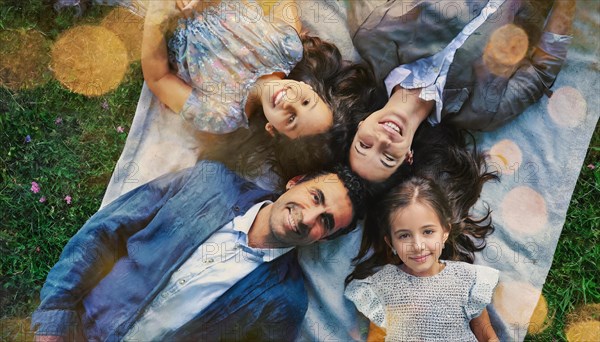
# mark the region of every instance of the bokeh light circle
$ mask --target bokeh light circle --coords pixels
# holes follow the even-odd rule
[[[538,232],[546,225],[548,218],[547,207],[544,199],[537,191],[525,186],[520,186],[511,190],[503,199],[501,205],[501,214],[506,227],[515,232],[527,234],[533,234]]]
[[[596,303],[594,304],[588,304],[580,307],[574,311],[569,313],[567,317],[568,324],[565,330],[565,334],[569,342],[597,341],[600,334],[600,303]]]
[[[143,18],[122,7],[116,7],[102,20],[102,26],[114,32],[121,40],[127,49],[129,61],[135,61],[140,59],[141,55],[141,45],[144,21]]]
[[[551,324],[551,320],[548,316],[548,307],[547,302],[544,296],[540,295],[538,302],[532,314],[529,322],[528,331],[529,334],[537,334],[541,333],[548,328]]]
[[[525,56],[527,52],[529,44],[528,37],[525,31],[521,28],[513,24],[507,24],[495,30],[492,34],[484,50],[483,59],[486,66],[490,72],[496,75],[507,77],[512,74],[517,65]]]
[[[583,322],[577,322],[568,326],[565,332],[566,337],[568,342],[581,342],[598,341],[600,337],[600,321],[587,321]]]
[[[489,164],[494,167],[497,168],[500,175],[508,175],[513,174],[516,169],[522,164],[522,153],[518,145],[510,139],[504,139],[493,145],[489,152],[490,159]]]
[[[48,67],[50,61],[49,50],[50,52],[51,41],[38,31],[34,30],[7,30],[0,32],[0,85],[8,88],[14,90],[26,89],[41,85],[50,80],[52,76]]]
[[[500,282],[496,288],[492,299],[492,303],[496,312],[500,315],[503,321],[515,327],[524,328],[529,326],[532,311],[538,302],[541,295],[541,291],[535,288],[531,284],[524,282]]]
[[[587,103],[580,92],[576,89],[569,86],[558,88],[549,99],[547,108],[550,116],[557,125],[571,128],[579,126],[585,119],[587,112]]]
[[[76,93],[91,96],[98,96],[106,93],[116,88],[122,81],[129,64],[125,46],[115,33],[101,26],[86,26],[76,26],[62,34],[52,49],[52,59],[51,66],[56,78],[67,88]]]

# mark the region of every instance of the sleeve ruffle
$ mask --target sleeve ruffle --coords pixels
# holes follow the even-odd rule
[[[345,297],[354,303],[357,309],[379,327],[386,328],[385,310],[383,304],[374,289],[372,283],[369,278],[361,280],[353,280],[347,287],[345,291]]]
[[[473,265],[475,268],[475,280],[470,292],[467,305],[465,307],[466,315],[469,320],[479,316],[486,306],[491,302],[493,293],[499,278],[499,271],[489,267],[478,265]]]

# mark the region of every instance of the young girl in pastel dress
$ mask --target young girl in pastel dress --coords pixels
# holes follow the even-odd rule
[[[458,221],[452,218],[462,211],[451,207],[450,202],[437,185],[428,179],[415,177],[403,183],[389,193],[378,206],[366,228],[378,230],[380,241],[372,246],[361,246],[361,250],[373,246],[374,254],[366,260],[358,264],[354,272],[349,276],[345,296],[353,302],[359,310],[375,324],[386,330],[386,341],[478,341],[472,329],[485,308],[490,303],[494,289],[498,281],[498,271],[488,267],[470,264],[459,260],[472,261],[473,245],[459,243],[465,230],[473,228],[480,232],[493,230],[490,220],[475,220],[469,217]],[[487,340],[497,340],[493,330],[484,332],[474,331],[480,336],[485,335]],[[373,272],[379,262],[388,261],[379,271]]]
[[[167,43],[164,24],[169,16],[161,13],[161,9],[149,9],[146,15],[142,48],[142,67],[146,83],[157,98],[200,132],[215,134],[200,158],[220,160],[230,167],[247,171],[257,171],[268,161],[281,167],[275,170],[283,178],[311,171],[336,157],[330,147],[330,131],[344,127],[350,116],[373,103],[376,85],[367,66],[345,62],[336,46],[318,38],[299,34],[301,28],[294,1],[281,1],[271,5],[270,15],[265,15],[260,4],[254,1],[189,2],[179,1],[187,4],[185,12],[189,17],[180,19],[174,33]],[[174,10],[174,2],[167,3],[168,10]],[[160,7],[162,2],[149,2]]]
[[[308,84],[294,80],[283,80],[303,57],[303,47],[298,31],[300,27],[296,21],[285,22],[278,14],[272,21],[265,17],[259,4],[254,2],[224,1],[200,12],[193,11],[190,18],[181,19],[169,43],[169,61],[176,71],[172,73],[167,62],[167,47],[157,26],[147,17],[144,34],[142,64],[145,79],[153,93],[171,109],[193,124],[197,130],[211,133],[222,134],[249,127],[249,119],[256,115],[261,108],[268,122],[265,128],[271,134],[278,132],[292,138],[307,135],[322,133],[332,126],[333,114],[329,105]]]

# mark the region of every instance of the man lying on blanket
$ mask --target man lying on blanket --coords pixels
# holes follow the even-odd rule
[[[95,214],[67,244],[59,260],[50,272],[41,292],[41,304],[32,316],[32,328],[36,330],[36,340],[59,341],[65,339],[80,339],[82,332],[88,340],[261,340],[293,340],[297,334],[307,307],[307,297],[294,246],[306,245],[325,238],[330,238],[346,233],[355,227],[363,206],[363,191],[361,182],[345,167],[290,180],[287,191],[278,197],[239,177],[218,163],[201,160],[195,167],[166,175],[125,194]]]

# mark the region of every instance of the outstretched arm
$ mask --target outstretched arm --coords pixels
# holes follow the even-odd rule
[[[188,178],[189,170],[167,175],[135,189],[120,197],[93,216],[75,235],[66,245],[57,263],[50,271],[40,294],[41,303],[32,316],[32,330],[36,331],[37,341],[51,340],[60,341],[60,337],[69,335],[70,325],[78,322],[79,318],[78,312],[82,300],[112,268],[121,257],[129,237],[146,227],[148,223],[166,202],[178,191]]]
[[[487,309],[484,309],[481,314],[481,315],[471,320],[470,325],[471,329],[476,337],[478,341],[484,341],[495,342],[499,340],[492,326]]]
[[[165,37],[166,25],[168,21],[173,15],[173,11],[177,8],[183,15],[188,16],[202,3],[197,0],[186,1],[178,0],[175,3],[171,1],[151,1],[144,24],[141,56],[142,68],[144,79],[149,88],[158,99],[176,113],[180,113],[192,93],[192,87],[186,83],[170,70],[168,60],[167,45]],[[294,0],[282,0],[275,4],[265,1],[265,5],[269,7],[272,12],[270,17],[287,23],[300,32],[301,28],[298,7]]]
[[[149,88],[158,99],[176,113],[181,111],[192,91],[191,87],[173,73],[171,71],[169,67],[167,49],[167,44],[165,38],[166,24],[170,16],[175,7],[172,2],[156,1],[152,1],[145,19],[142,44],[141,59],[144,78]]]
[[[258,0],[258,2],[271,17],[284,22],[295,28],[298,33],[301,29],[301,24],[299,15],[300,11],[298,6],[295,0],[282,0],[278,1],[270,0]],[[194,9],[198,9],[199,5],[205,6],[207,2],[201,2],[201,0],[176,0],[177,8],[187,17],[192,13]]]
[[[288,24],[294,28],[297,32],[301,32],[300,12],[299,8],[295,0],[282,0],[273,5],[271,9],[273,17]],[[272,1],[266,1],[258,1],[261,3],[272,4]]]
[[[541,38],[532,54],[521,63],[516,71],[508,78],[492,75],[487,67],[482,62],[476,67],[479,82],[483,82],[484,86],[475,88],[475,92],[468,99],[460,110],[460,114],[451,120],[459,120],[454,123],[463,126],[460,122],[461,118],[472,118],[481,117],[487,113],[490,115],[490,120],[482,120],[479,127],[464,126],[469,128],[487,130],[492,130],[515,118],[543,96],[553,84],[566,58],[567,50],[571,40],[570,33],[575,11],[576,0],[556,0],[548,18]],[[497,108],[490,108],[491,103],[497,104]]]

